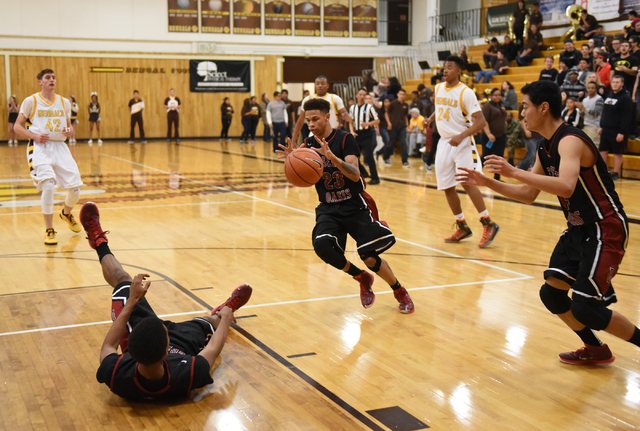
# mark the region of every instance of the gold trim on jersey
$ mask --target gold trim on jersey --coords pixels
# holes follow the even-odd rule
[[[463,95],[465,90],[469,88],[468,87],[464,87],[460,93],[460,107],[464,116],[466,117],[468,114],[468,113],[465,109],[463,103]]]
[[[40,92],[37,93],[41,100],[46,103],[50,106],[51,106],[55,103],[57,96],[58,95],[54,93],[54,98],[52,102],[48,102],[47,100],[43,98]],[[64,104],[63,105],[64,107]]]
[[[36,112],[37,104],[37,99],[35,94],[31,96],[34,98],[34,105],[32,113],[28,119],[31,120],[32,120]],[[30,123],[29,125],[31,125]]]
[[[464,83],[460,82],[458,84],[453,87],[449,88],[447,88],[446,83],[444,83],[444,87],[447,92],[454,89],[463,84]]]

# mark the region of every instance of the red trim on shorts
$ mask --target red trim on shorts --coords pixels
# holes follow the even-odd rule
[[[188,395],[191,391],[192,386],[193,382],[194,375],[195,361],[195,357],[193,356],[192,355],[191,371],[189,387],[188,388],[187,393]]]
[[[379,216],[377,206],[374,200],[367,192],[363,191],[362,193],[361,191],[361,196],[363,197],[367,204],[369,210],[370,210],[372,217],[375,221],[379,221]]]
[[[116,322],[115,321],[123,310],[124,306],[122,299],[117,300],[112,300],[112,321]],[[129,332],[128,327],[125,327],[125,331],[122,336],[119,343],[122,353],[126,352],[128,349],[128,344]]]
[[[616,217],[608,217],[597,223],[600,227],[601,235],[600,239],[602,244],[599,256],[596,256],[597,261],[595,273],[593,279],[597,284],[602,295],[605,297],[611,285],[611,280],[617,273],[620,265],[625,253],[624,246],[626,242],[626,231],[621,221]]]
[[[113,385],[115,378],[116,371],[119,364],[123,357],[123,355],[121,355],[116,363],[116,364],[112,373],[112,376],[109,388],[112,390]]]

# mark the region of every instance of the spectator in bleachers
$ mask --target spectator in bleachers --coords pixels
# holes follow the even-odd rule
[[[420,99],[425,107],[426,107],[431,104],[431,97],[433,93],[433,90],[423,84],[419,84],[418,86],[418,90]]]
[[[409,104],[409,111],[414,108],[418,109],[419,113],[423,116],[424,105],[422,100],[420,99],[418,91],[413,91],[411,94],[411,101]],[[409,120],[411,119],[411,115],[409,112]]]
[[[389,78],[383,77],[382,77],[379,83],[378,88],[378,93],[379,97],[381,97],[385,94],[386,94],[388,90],[390,85]]]
[[[576,39],[581,40],[584,38],[589,39],[595,32],[599,24],[597,20],[594,16],[590,15],[585,8],[581,13],[580,24],[576,30]]]
[[[514,165],[515,149],[524,147],[524,142],[523,138],[524,134],[522,127],[518,121],[514,120],[511,112],[507,112],[506,119],[506,125],[508,161],[511,165]]]
[[[634,36],[640,35],[640,25],[637,23],[640,23],[640,18],[637,18],[633,19],[630,25],[624,27],[627,29],[627,38]]]
[[[409,111],[411,117],[407,130],[408,152],[410,157],[420,157],[420,153],[419,150],[425,142],[424,126],[423,124],[425,117],[421,115],[421,113],[418,108],[411,108]]]
[[[587,65],[590,70],[593,66],[593,52],[592,54],[591,48],[588,43],[586,43],[581,45],[581,54],[582,58],[587,60]]]
[[[505,109],[510,110],[517,110],[518,106],[517,94],[516,93],[513,85],[508,81],[503,81],[501,88],[502,88],[502,96],[503,102]]]
[[[540,51],[543,49],[544,42],[543,37],[538,26],[532,23],[528,31],[528,37],[531,38],[535,39],[538,45]]]
[[[369,71],[371,72],[368,72],[363,80],[363,86],[366,90],[368,94],[374,91],[374,87],[378,85],[378,83],[373,76],[374,75],[374,71]]]
[[[490,100],[482,107],[482,112],[486,120],[486,123],[483,129],[487,139],[483,145],[483,150],[481,159],[483,164],[486,156],[494,154],[503,157],[506,147],[507,142],[506,127],[506,117],[507,113],[502,103],[502,94],[499,88],[493,88],[491,91]],[[500,174],[494,174],[494,179],[500,180]]]
[[[564,42],[565,51],[561,52],[559,56],[560,61],[564,62],[568,69],[571,69],[577,66],[580,59],[582,57],[580,52],[575,49],[573,41],[570,39],[566,39]]]
[[[405,90],[400,89],[397,94],[397,99],[392,101],[389,105],[385,113],[387,125],[387,129],[389,132],[389,143],[384,147],[383,151],[384,161],[388,165],[393,163],[390,158],[394,151],[396,139],[399,140],[401,147],[401,155],[403,167],[409,167],[406,137],[406,129],[408,125],[408,106],[405,100],[406,94]]]
[[[544,138],[537,132],[528,130],[521,114],[523,110],[523,106],[521,104],[519,111],[519,118],[524,134],[524,141],[526,150],[526,154],[517,167],[518,169],[529,170],[534,164],[536,160],[536,157],[539,144]]]
[[[624,79],[624,88],[631,94],[632,94],[639,66],[640,66],[640,59],[630,54],[630,43],[627,41],[622,41],[620,45],[620,56],[614,61],[610,59],[611,67],[611,79],[614,74],[620,74]]]
[[[608,89],[610,88],[610,76],[611,66],[607,60],[607,55],[599,50],[594,53],[594,62],[596,66],[596,71],[599,77],[601,84]]]
[[[623,159],[623,155],[633,121],[632,114],[633,101],[629,95],[624,89],[624,77],[620,75],[615,75],[611,81],[611,85],[612,91],[605,100],[601,116],[600,127],[598,130],[600,137],[600,153],[604,160],[608,160],[608,153],[612,152],[614,156],[614,167],[610,177],[615,181],[619,179]]]
[[[497,60],[497,54],[499,50],[500,46],[496,37],[493,37],[490,41],[490,45],[488,49],[483,52],[483,59],[485,64],[485,68],[489,69],[493,69]]]
[[[513,13],[513,31],[516,37],[516,43],[519,47],[523,45],[523,40],[525,25],[525,17],[529,14],[527,9],[526,9],[524,0],[518,0],[516,8]]]
[[[553,56],[547,56],[545,59],[545,67],[540,73],[539,80],[548,80],[554,82],[556,82],[557,77],[559,72],[553,66],[554,60]]]
[[[439,80],[441,83],[443,76],[443,68],[436,66],[434,70],[434,74],[431,78],[431,85],[435,86],[438,82]]]
[[[578,80],[586,86],[587,78],[587,77],[591,71],[588,66],[589,65],[588,60],[589,59],[581,58],[576,69],[575,69],[578,73]],[[566,83],[570,80],[567,76],[564,83]]]
[[[503,52],[498,50],[497,57],[497,61],[495,62],[492,70],[481,71],[477,72],[474,82],[479,83],[479,82],[486,83],[491,82],[491,77],[496,75],[503,74],[510,68],[508,60],[504,56]]]
[[[620,57],[621,43],[623,39],[619,37],[614,37],[611,41],[611,49],[608,49],[608,61],[613,65],[612,61],[615,61]]]
[[[576,105],[576,100],[572,97],[568,97],[566,101],[566,106],[562,112],[561,115],[564,121],[574,127],[578,128],[582,128],[582,120],[583,122],[582,114],[580,110]]]
[[[529,66],[534,59],[539,57],[540,47],[538,40],[535,34],[529,31],[525,43],[524,48],[516,58],[518,65],[523,66]]]
[[[587,82],[586,80],[585,86],[588,87],[589,83],[595,83],[596,85],[596,93],[600,95],[602,97],[606,97],[608,90],[606,87],[601,84],[599,76],[597,72],[590,72],[587,77]]]
[[[559,61],[559,65],[557,78],[556,79],[556,83],[558,86],[562,86],[567,75],[569,70],[564,61],[560,60]]]
[[[629,37],[629,40],[631,48],[631,55],[633,55],[640,59],[640,45],[639,47],[640,36],[636,36]]]
[[[584,84],[578,80],[578,74],[577,70],[571,70],[569,73],[569,82],[564,83],[560,88],[567,96],[567,98],[572,98],[575,100],[581,100],[584,96],[586,92],[586,88]]]
[[[458,57],[460,57],[463,61],[464,65],[463,66],[463,70],[466,70],[468,65],[468,58],[465,45],[461,45],[459,49]]]
[[[402,90],[402,86],[399,81],[397,77],[393,77],[389,78],[389,87],[387,91],[387,95],[393,96],[392,99],[397,99],[397,95],[400,90]]]
[[[518,47],[511,39],[508,35],[505,35],[503,44],[501,48],[502,52],[509,62],[514,61],[518,54]]]
[[[606,36],[604,33],[604,29],[602,25],[598,25],[594,34],[592,34],[590,41],[593,40],[594,42],[595,47],[600,47],[604,46],[604,41]]]
[[[604,100],[597,92],[597,82],[589,82],[587,85],[587,96],[580,102],[575,103],[577,107],[581,110],[584,116],[583,120],[584,124],[583,130],[592,140],[597,147],[599,146],[600,138],[597,131],[600,126],[600,119],[604,104]]]
[[[538,2],[534,2],[531,6],[531,11],[529,20],[530,24],[534,24],[539,28],[537,29],[541,29],[543,22],[543,17],[540,11],[539,10],[539,4]]]

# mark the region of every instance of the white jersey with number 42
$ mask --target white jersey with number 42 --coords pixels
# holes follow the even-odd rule
[[[481,110],[475,93],[464,84],[460,83],[451,88],[447,88],[445,83],[441,83],[436,86],[434,95],[435,105],[435,116],[438,132],[442,138],[450,138],[464,132],[468,127],[468,119],[472,114]]]
[[[49,134],[49,141],[65,141],[66,137],[62,134],[63,129],[67,127],[67,119],[71,114],[71,104],[68,99],[55,94],[54,102],[50,103],[44,99],[40,93],[36,93],[23,101],[20,111],[28,120],[29,124],[28,128],[30,132],[38,134]]]

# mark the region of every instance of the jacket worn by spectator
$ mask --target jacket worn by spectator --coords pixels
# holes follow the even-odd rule
[[[518,103],[517,96],[516,92],[512,89],[508,89],[504,94],[503,92],[503,102],[506,110],[517,110],[518,108]]]
[[[507,44],[503,44],[502,46],[502,50],[504,54],[504,56],[510,61],[514,61],[518,54],[518,48],[516,44],[512,41],[511,41]]]
[[[622,134],[627,138],[631,130],[633,109],[633,102],[629,94],[625,89],[621,89],[618,93],[610,92],[605,100],[600,121],[600,127],[610,131],[615,131]]]
[[[584,125],[594,127],[596,128],[600,127],[600,120],[604,105],[604,99],[599,95],[597,94],[592,98],[588,96],[583,99],[582,103],[584,107]]]
[[[562,91],[566,93],[568,97],[572,97],[576,100],[581,100],[586,93],[586,88],[584,84],[579,81],[574,82],[576,83],[571,83],[571,82],[563,84],[560,88]],[[581,91],[584,94],[580,95]]]
[[[583,122],[582,113],[579,108],[575,108],[570,114],[568,108],[565,107],[562,112],[561,115],[564,121],[568,123],[572,126],[578,128],[583,128]]]
[[[563,61],[569,69],[573,68],[577,66],[582,56],[581,52],[575,49],[573,51],[569,52],[566,50],[560,53],[559,61]]]
[[[520,122],[513,118],[510,123],[507,123],[507,127],[506,132],[508,137],[507,140],[507,148],[510,150],[517,148],[520,148],[524,146],[524,138],[523,140],[524,132],[520,123]]]

